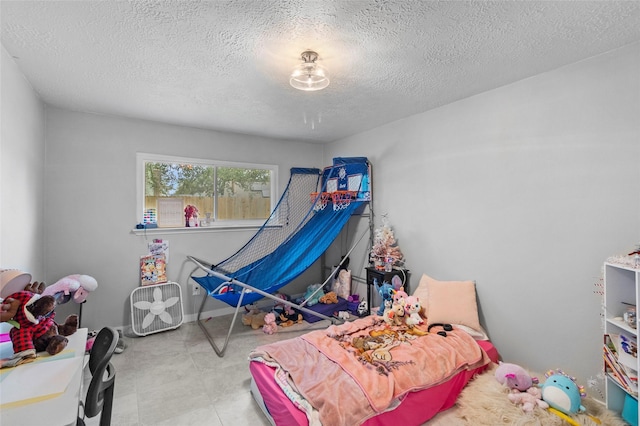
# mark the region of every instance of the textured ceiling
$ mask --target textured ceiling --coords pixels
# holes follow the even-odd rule
[[[571,63],[640,40],[640,1],[422,1],[396,0],[170,1],[0,1],[2,44],[46,103],[68,109],[139,118],[195,127],[318,142],[331,141]],[[289,87],[288,77],[302,50],[315,49],[332,77],[330,87],[318,92],[302,92]]]

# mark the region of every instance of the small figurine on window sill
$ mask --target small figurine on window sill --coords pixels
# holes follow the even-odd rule
[[[185,212],[185,227],[197,227],[198,225],[197,217],[199,212],[196,206],[192,205],[187,205],[184,210]]]

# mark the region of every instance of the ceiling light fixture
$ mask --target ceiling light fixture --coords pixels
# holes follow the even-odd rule
[[[330,81],[328,73],[325,68],[317,64],[318,54],[313,51],[308,50],[301,53],[301,57],[304,62],[296,67],[292,73],[290,79],[291,86],[297,89],[305,91],[315,91],[320,90],[328,86]]]

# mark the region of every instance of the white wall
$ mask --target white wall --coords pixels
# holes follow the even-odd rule
[[[147,243],[154,238],[168,239],[170,246],[170,260],[168,266],[168,278],[181,284],[186,315],[197,312],[201,298],[191,297],[191,287],[187,283],[193,264],[184,265],[187,254],[216,263],[232,254],[249,240],[256,230],[182,233],[161,235],[134,235],[131,231],[141,219],[136,203],[136,152],[272,164],[278,165],[280,190],[287,184],[290,167],[317,167],[321,165],[322,147],[317,145],[181,127],[100,115],[77,113],[47,106],[46,132],[47,139],[45,227],[46,237],[46,276],[50,283],[68,274],[85,273],[95,277],[100,286],[83,307],[82,325],[90,328],[129,325],[129,295],[139,284],[139,257],[147,253]],[[210,298],[204,311],[221,309],[227,306]],[[57,307],[61,315],[66,315],[73,303]]]
[[[504,359],[539,371],[560,368],[578,377],[584,383],[601,372],[601,343],[600,298],[594,294],[594,285],[601,275],[601,266],[608,256],[623,253],[640,241],[640,47],[639,43],[584,61],[341,140],[327,148],[325,162],[334,156],[367,155],[373,163],[373,186],[377,226],[382,213],[387,213],[416,285],[423,272],[439,280],[476,279],[483,322]]]
[[[44,281],[44,239],[43,235],[44,199],[44,164],[45,148],[44,125],[44,106],[3,45],[0,51],[1,98],[0,132],[0,268],[19,269],[31,273],[34,280]]]

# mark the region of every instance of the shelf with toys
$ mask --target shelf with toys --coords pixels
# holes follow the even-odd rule
[[[636,308],[640,300],[640,265],[615,258],[610,258],[604,265],[604,309],[605,317],[603,347],[603,353],[604,369],[606,373],[606,404],[609,409],[622,414],[623,418],[631,424],[638,425],[638,373],[640,366],[637,354],[637,346],[638,334],[636,316]]]

